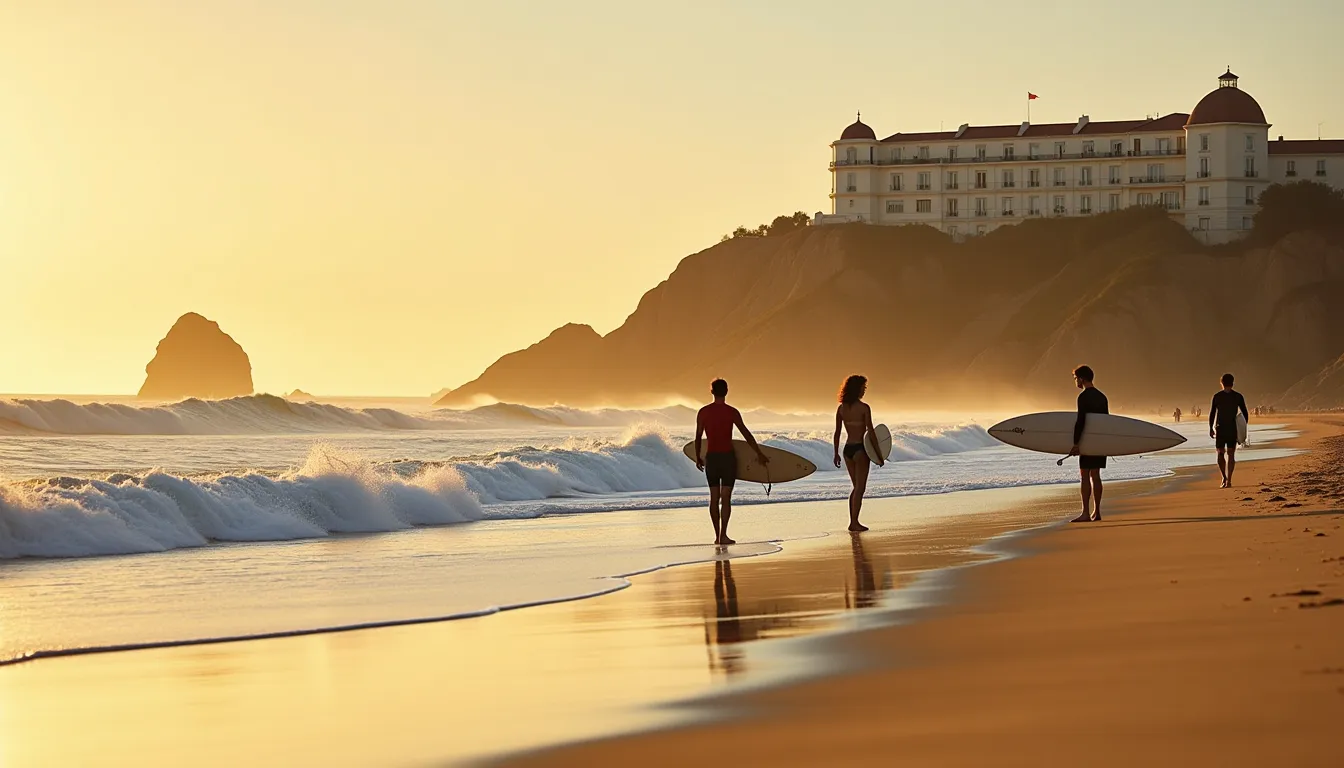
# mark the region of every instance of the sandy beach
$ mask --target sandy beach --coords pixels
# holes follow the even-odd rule
[[[1231,490],[1220,490],[1215,468],[1186,471],[1156,492],[1113,503],[1104,522],[1055,528],[1024,540],[1029,556],[961,572],[955,601],[932,610],[918,623],[856,634],[844,639],[842,651],[867,662],[862,670],[720,700],[719,718],[699,725],[582,744],[514,758],[510,765],[681,765],[706,758],[742,764],[801,765],[873,764],[894,761],[915,765],[1042,764],[1116,765],[1342,765],[1344,746],[1334,731],[1344,719],[1344,474],[1344,419],[1337,416],[1281,417],[1302,434],[1287,445],[1310,451],[1294,457],[1241,464]]]

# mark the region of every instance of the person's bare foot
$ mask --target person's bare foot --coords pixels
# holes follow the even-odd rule
[[[1093,518],[1089,512],[1084,512],[1077,517],[1068,522],[1075,523],[1081,523],[1092,522]]]
[[[720,545],[725,546],[736,544],[735,540],[729,538],[725,535],[726,536],[722,536],[719,542]]]
[[[1093,513],[1091,521],[1096,522],[1102,520],[1102,516],[1100,510],[1098,509]]]
[[[1220,488],[1225,489],[1230,488],[1230,481],[1225,478],[1221,482]]]
[[[869,530],[869,528],[857,522],[852,522],[848,528],[849,532],[864,532]]]

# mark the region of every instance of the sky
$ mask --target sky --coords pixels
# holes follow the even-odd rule
[[[0,12],[0,393],[129,394],[138,390],[155,346],[178,316],[192,310],[215,320],[249,352],[257,390],[335,395],[420,395],[468,381],[503,353],[527,346],[566,322],[586,323],[606,334],[685,256],[715,244],[723,233],[794,211],[829,211],[829,145],[860,109],[878,134],[1021,122],[1030,89],[1033,122],[1123,119],[1190,110],[1229,64],[1272,121],[1271,136],[1344,138],[1344,101],[1333,92],[1344,78],[1344,4],[1318,0],[1178,2],[1147,6],[1109,2],[800,2],[792,0],[656,3],[631,1],[199,0],[192,2],[10,1]]]

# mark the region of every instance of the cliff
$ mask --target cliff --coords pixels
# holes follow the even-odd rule
[[[1205,249],[1160,211],[1132,209],[1093,217],[1030,221],[957,244],[931,228],[852,225],[810,228],[782,237],[736,238],[685,258],[668,279],[645,294],[623,325],[602,337],[586,326],[565,326],[534,346],[506,355],[476,378],[437,401],[447,406],[485,398],[536,404],[641,404],[673,396],[701,400],[712,377],[727,377],[740,405],[789,408],[824,406],[845,374],[868,374],[874,399],[915,407],[988,407],[996,403],[1070,401],[1070,368],[1084,362],[1093,366],[1114,403],[1202,402],[1224,371],[1233,370],[1247,395],[1282,391],[1344,350],[1344,303],[1333,300],[1344,288],[1344,247],[1323,235],[1297,231],[1266,247]]]
[[[1275,400],[1275,407],[1287,409],[1344,409],[1344,354],[1321,369],[1305,377]]]
[[[250,361],[242,347],[220,328],[218,324],[195,313],[189,313],[180,317],[157,346],[155,355],[146,367],[147,378],[137,394],[141,399],[176,400],[191,397],[215,399],[249,395],[253,392]]]

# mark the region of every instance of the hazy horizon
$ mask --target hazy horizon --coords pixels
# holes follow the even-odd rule
[[[526,3],[406,2],[392,6],[298,0],[286,3],[123,3],[114,15],[93,2],[12,6],[0,12],[0,259],[15,289],[0,308],[6,358],[0,392],[135,393],[156,345],[179,315],[194,310],[219,323],[250,355],[257,390],[420,397],[468,381],[501,355],[533,343],[567,321],[613,330],[682,257],[715,244],[722,233],[793,211],[828,210],[827,146],[859,110],[879,134],[1024,120],[1025,92],[1033,91],[1032,122],[1117,119],[1190,110],[1228,64],[1264,108],[1276,137],[1344,136],[1344,106],[1316,86],[1344,76],[1344,52],[1329,44],[1344,9],[1322,2],[1174,6],[1142,18],[1169,32],[1170,49],[1146,47],[1153,59],[1130,66],[1137,36],[1087,36],[1087,57],[1059,64],[1085,42],[1077,21],[1129,16],[1103,1],[1013,7],[974,1],[957,9],[856,1],[839,14],[817,3],[691,3],[655,9],[610,1],[539,7]]]

